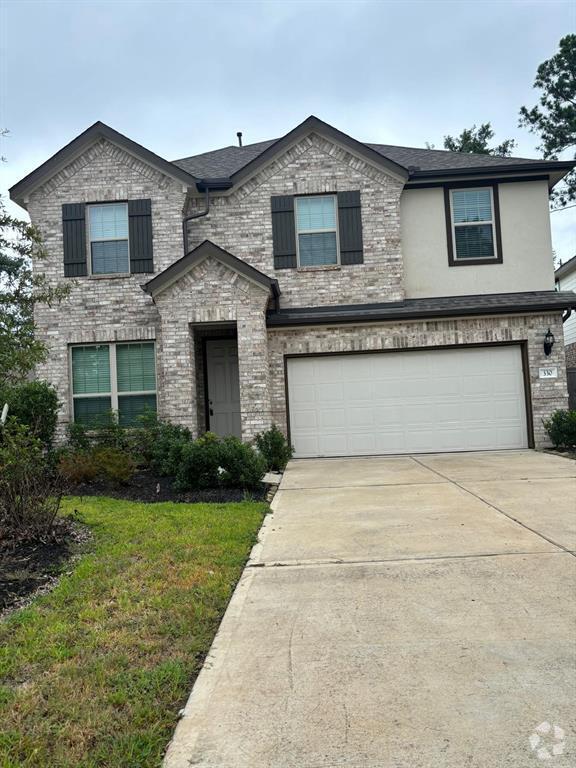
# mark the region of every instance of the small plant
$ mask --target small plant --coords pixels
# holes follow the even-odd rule
[[[542,422],[554,447],[560,450],[576,450],[576,410],[556,410],[549,419]]]
[[[38,438],[45,448],[50,448],[53,442],[57,421],[57,416],[59,405],[58,395],[54,387],[46,382],[37,380],[17,384],[4,386],[0,391],[0,410],[4,403],[8,403],[10,417],[20,424],[26,426],[32,435]]]
[[[263,457],[266,464],[266,470],[271,471],[282,472],[293,455],[293,450],[283,434],[277,426],[273,425],[270,429],[257,435],[255,439],[256,446]]]
[[[61,454],[57,468],[58,473],[64,482],[73,484],[88,483],[94,481],[98,474],[98,469],[91,451],[79,451],[75,452],[65,452]]]
[[[130,454],[117,448],[104,446],[93,449],[92,455],[98,476],[108,479],[115,483],[124,484],[128,482],[133,476],[136,469],[136,465]]]
[[[79,422],[70,422],[67,427],[68,437],[68,446],[75,451],[87,451],[90,447],[90,441],[86,426]]]
[[[50,470],[42,442],[38,437],[34,436],[29,428],[11,419],[0,431],[0,529],[4,537],[15,540],[44,540],[52,533],[61,502],[61,491],[58,480]]]

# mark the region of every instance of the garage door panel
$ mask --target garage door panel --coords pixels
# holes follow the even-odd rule
[[[517,345],[498,348],[480,347],[435,350],[296,358],[288,361],[288,378],[291,436],[296,456],[325,456],[494,449],[528,447],[521,350]]]

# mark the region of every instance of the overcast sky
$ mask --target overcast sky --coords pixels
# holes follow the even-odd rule
[[[95,0],[1,0],[1,124],[11,131],[0,152],[9,160],[2,168],[1,193],[98,119],[170,160],[236,143],[236,131],[243,130],[245,144],[281,136],[312,113],[363,141],[419,146],[428,141],[441,148],[443,136],[484,121],[491,121],[498,140],[516,138],[518,156],[538,157],[537,138],[517,126],[519,106],[534,104],[538,94],[532,87],[537,66],[556,52],[561,37],[576,30],[576,1],[475,0],[403,2],[275,0],[267,2]],[[563,262],[576,253],[576,210],[552,214],[554,247]]]

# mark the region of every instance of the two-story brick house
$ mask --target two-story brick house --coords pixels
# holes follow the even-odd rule
[[[562,317],[576,304],[574,292],[555,292],[547,193],[573,165],[569,163],[507,158],[362,143],[311,116],[280,140],[237,146],[169,162],[98,122],[12,188],[10,197],[24,207],[43,233],[50,258],[40,266],[53,281],[73,280],[71,295],[63,305],[38,309],[37,328],[51,354],[37,373],[56,385],[62,399],[61,426],[73,419],[88,421],[113,407],[122,423],[131,424],[146,407],[199,433],[207,429],[248,439],[275,422],[288,432],[298,457],[513,448],[545,445],[542,418],[567,403]],[[545,343],[547,333],[556,338],[552,348]]]

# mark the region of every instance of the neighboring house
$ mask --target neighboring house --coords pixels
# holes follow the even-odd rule
[[[12,188],[11,197],[26,209],[43,234],[50,258],[40,266],[52,281],[71,281],[72,293],[63,305],[37,309],[37,330],[51,352],[37,374],[55,383],[62,399],[60,429],[72,419],[87,422],[113,407],[128,425],[146,408],[156,408],[161,417],[189,426],[196,435],[208,429],[249,439],[275,422],[287,431],[299,457],[521,448],[547,443],[541,419],[568,402],[561,318],[576,302],[574,292],[555,292],[548,203],[548,193],[574,163],[508,158],[363,143],[311,116],[281,139],[245,146],[235,146],[169,162],[98,122]],[[549,329],[557,340],[548,357],[543,348]]]
[[[564,339],[565,347],[570,408],[576,409],[576,310],[566,320],[564,326]],[[576,255],[567,262],[561,265],[555,272],[556,286],[558,291],[576,291]]]

